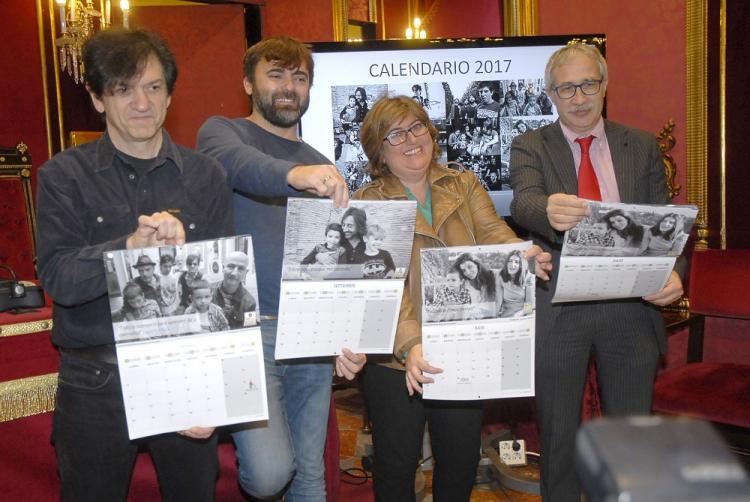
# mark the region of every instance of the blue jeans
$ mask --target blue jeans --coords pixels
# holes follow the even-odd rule
[[[287,502],[311,501],[326,502],[323,453],[325,445],[332,384],[332,364],[303,360],[275,361],[275,344],[276,322],[263,321],[261,330],[263,340],[269,413],[269,421],[250,424],[233,434],[239,466],[239,482],[243,489],[252,496],[258,498],[277,498],[292,481],[283,499]]]
[[[126,501],[139,444],[147,444],[155,464],[163,501],[213,501],[216,481],[219,470],[216,433],[206,440],[194,440],[175,434],[164,434],[132,441],[128,437],[119,373],[116,365],[70,356],[63,352],[61,356],[55,409],[53,419],[53,435],[61,483],[60,501]]]

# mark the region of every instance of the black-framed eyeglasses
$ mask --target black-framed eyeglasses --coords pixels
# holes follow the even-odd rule
[[[587,95],[596,95],[600,90],[603,79],[595,80],[586,81],[580,84],[565,84],[552,88],[560,99],[570,99],[574,97],[577,89],[581,90],[582,94]]]
[[[400,129],[390,132],[382,141],[387,141],[393,146],[397,146],[407,141],[407,133],[411,133],[415,137],[421,136],[428,132],[428,128],[423,122],[418,122],[406,129]]]

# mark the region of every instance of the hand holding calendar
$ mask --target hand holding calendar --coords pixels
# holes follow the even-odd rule
[[[552,302],[566,302],[641,297],[658,305],[665,305],[681,296],[682,285],[677,274],[673,272],[675,261],[682,252],[687,241],[690,229],[697,215],[697,208],[693,206],[647,205],[604,203],[587,201],[589,214],[576,225],[565,232],[556,291]]]

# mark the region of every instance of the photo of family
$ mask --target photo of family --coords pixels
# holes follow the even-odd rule
[[[370,201],[350,201],[347,208],[334,208],[331,200],[293,198],[288,201],[284,260],[282,278],[290,280],[370,279],[403,279],[406,275],[410,257],[416,212],[416,203],[409,201],[388,202]]]
[[[117,342],[140,341],[162,337],[233,330],[258,325],[258,298],[251,241],[248,236],[192,243],[181,246],[167,246],[105,253],[104,262],[107,276],[111,314]]]
[[[487,319],[518,318],[530,315],[535,311],[535,277],[528,262],[523,256],[528,244],[516,245],[506,245],[425,249],[421,250],[423,298],[423,308],[422,321],[428,323]]]
[[[675,257],[681,254],[686,243],[697,214],[697,208],[693,206],[662,206],[611,204],[590,201],[591,216],[586,217],[573,228],[565,233],[562,256],[652,256]]]

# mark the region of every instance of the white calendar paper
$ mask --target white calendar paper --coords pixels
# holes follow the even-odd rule
[[[335,208],[329,199],[292,198],[288,200],[285,243],[275,355],[277,359],[285,359],[339,355],[345,347],[357,353],[388,354],[392,352],[404,284],[410,260],[416,214],[416,203],[412,201],[350,201],[347,208]]]
[[[505,320],[487,320],[475,323],[440,324],[423,326],[423,355],[432,365],[442,368],[444,372],[433,375],[434,383],[424,385],[424,399],[469,400],[534,396],[534,349],[535,317],[531,316],[523,319]]]
[[[558,272],[557,287],[552,301],[556,303],[641,297],[656,293],[664,287],[674,267],[676,259],[682,252],[697,214],[696,206],[644,205],[589,202],[591,214],[565,233],[561,259]]]
[[[104,259],[122,389],[129,435],[130,439],[187,429],[196,426],[217,426],[268,419],[262,343],[258,322],[257,291],[251,240],[247,235],[175,246],[106,252]]]
[[[184,430],[194,426],[217,426],[268,419],[264,366],[260,328],[246,329],[117,345],[117,354],[129,435],[133,439],[168,432]]]
[[[470,400],[534,396],[535,298],[534,292],[535,282],[533,259],[530,264],[524,257],[523,252],[531,247],[531,242],[517,244],[427,249],[422,250],[422,279],[423,295],[422,318],[422,342],[423,356],[430,364],[444,371],[430,376],[435,380],[423,386],[424,399],[453,400]]]
[[[276,359],[339,355],[343,346],[357,353],[390,354],[392,350],[403,291],[403,281],[383,280],[363,281],[299,281],[281,282],[281,300],[277,332]]]
[[[646,296],[662,290],[674,267],[675,257],[634,258],[614,257],[567,257],[561,259],[558,274],[558,283],[553,302],[585,301]]]

